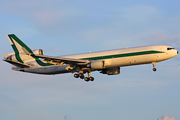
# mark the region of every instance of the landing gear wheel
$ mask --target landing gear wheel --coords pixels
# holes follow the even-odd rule
[[[158,69],[154,68],[153,67],[153,71],[156,71]]]
[[[94,78],[93,77],[89,77],[90,82],[91,81],[94,81]]]
[[[87,82],[90,80],[88,79],[90,78],[86,77],[83,79]]]
[[[84,79],[84,75],[81,73],[80,72],[79,77],[82,79]]]
[[[79,74],[74,74],[74,77],[77,78],[79,77]]]

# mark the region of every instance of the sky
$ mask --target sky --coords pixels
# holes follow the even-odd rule
[[[171,59],[158,63],[156,72],[152,72],[152,65],[140,65],[136,66],[122,67],[120,75],[109,76],[94,71],[91,76],[95,77],[95,82],[86,82],[80,79],[75,79],[71,73],[65,74],[48,76],[17,72],[11,70],[11,65],[1,60],[0,63],[0,120],[36,120],[40,119],[47,120],[180,120],[180,97],[179,93],[180,89],[180,56],[178,55]],[[89,1],[85,0],[33,0],[29,1],[25,0],[1,0],[0,9],[0,55],[2,59],[4,54],[9,53],[13,51],[6,36],[8,34],[15,34],[32,49],[43,49],[46,55],[57,56],[113,49],[150,45],[167,45],[172,46],[180,51],[180,1],[176,0],[153,0],[149,1],[145,0],[93,0]]]

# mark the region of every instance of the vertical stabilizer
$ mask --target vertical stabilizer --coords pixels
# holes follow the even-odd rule
[[[24,43],[15,35],[14,34],[11,34],[7,35],[7,36],[11,45],[13,49],[15,54],[15,58],[17,62],[21,63],[25,63],[24,62],[23,60],[32,59],[35,61],[36,61],[37,65],[42,66],[48,66],[55,65],[50,63],[45,63],[41,61],[38,57],[32,56],[34,54],[32,50]],[[6,57],[7,57],[7,55],[3,56]],[[9,53],[8,55],[10,55]]]
[[[26,54],[29,53],[33,54],[32,50],[25,44],[15,35],[14,34],[11,34],[7,35],[7,36],[12,47],[15,53],[16,58],[19,62],[23,63],[22,58],[21,60],[20,54],[24,54],[22,53]]]

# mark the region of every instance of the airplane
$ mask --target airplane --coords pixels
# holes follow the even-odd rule
[[[153,66],[153,71],[157,70],[155,67],[157,63],[171,58],[177,55],[178,51],[172,47],[171,46],[161,45],[146,46],[129,48],[119,49],[104,51],[96,52],[92,52],[80,54],[69,55],[56,57],[52,56],[48,56],[44,55],[44,53],[42,49],[31,50],[28,46],[24,43],[14,34],[11,34],[7,35],[9,41],[14,51],[15,52],[9,53],[4,55],[4,59],[3,60],[11,64],[12,64],[12,70],[25,72],[32,73],[50,75],[66,73],[73,73],[75,78],[79,78],[83,79],[88,82],[89,81],[94,81],[94,77],[91,76],[91,72],[96,71],[98,71],[103,74],[111,75],[115,75],[120,74],[121,70],[120,67],[136,65],[145,64],[152,64]],[[88,73],[88,77],[85,77],[84,73]]]

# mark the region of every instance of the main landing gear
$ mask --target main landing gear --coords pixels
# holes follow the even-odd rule
[[[85,77],[83,73],[78,73],[80,74],[74,74],[75,79],[76,78],[79,78],[83,79],[87,82],[92,81],[94,81],[94,77],[90,77],[91,73],[88,73],[88,77]]]
[[[79,78],[84,79],[84,74],[80,73],[81,74],[74,74],[75,79],[76,78],[77,78],[81,77]]]
[[[88,82],[89,81],[94,81],[94,77],[85,77],[84,80]]]
[[[157,69],[155,67],[157,63],[156,62],[152,62],[153,68],[154,73]]]

